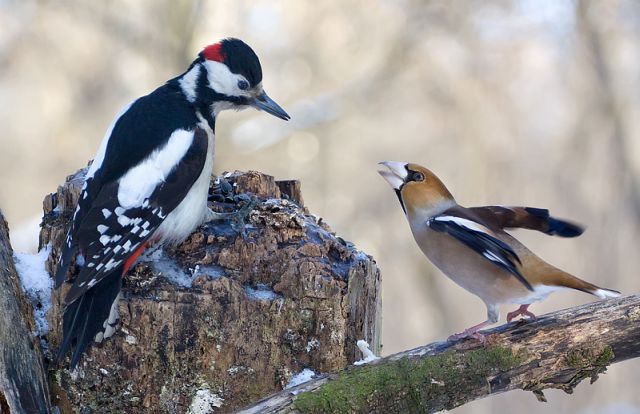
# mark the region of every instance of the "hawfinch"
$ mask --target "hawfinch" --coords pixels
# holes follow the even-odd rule
[[[431,171],[419,165],[409,163],[388,161],[379,163],[389,169],[379,172],[395,191],[408,220],[415,240],[425,255],[446,275],[463,288],[481,298],[487,306],[488,320],[449,337],[449,341],[471,336],[484,342],[484,337],[478,330],[499,320],[499,304],[519,304],[520,308],[507,314],[508,323],[519,315],[536,318],[528,309],[531,303],[543,300],[552,292],[567,288],[579,290],[603,298],[618,297],[620,292],[599,287],[569,274],[545,262],[504,230],[512,228],[524,228],[562,237],[578,237],[584,230],[578,225],[551,217],[546,209],[523,207],[509,207],[493,206],[466,208],[459,205],[445,186]]]

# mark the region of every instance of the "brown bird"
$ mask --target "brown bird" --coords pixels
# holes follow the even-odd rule
[[[499,304],[519,304],[520,308],[507,314],[508,323],[519,315],[536,318],[527,308],[534,302],[543,300],[552,292],[564,289],[576,289],[602,298],[619,297],[620,292],[602,288],[578,278],[547,263],[533,253],[504,229],[524,228],[562,237],[576,237],[583,233],[583,228],[575,224],[551,217],[548,210],[539,208],[490,206],[467,208],[460,206],[442,182],[429,170],[417,164],[387,161],[379,163],[389,169],[379,172],[395,191],[409,222],[414,238],[424,254],[448,277],[463,288],[481,298],[487,307],[488,315],[487,320],[449,337],[450,340],[471,336],[484,342],[484,337],[478,330],[499,320]]]

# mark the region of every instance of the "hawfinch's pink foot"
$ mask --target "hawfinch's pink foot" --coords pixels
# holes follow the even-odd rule
[[[532,312],[528,311],[528,306],[529,308],[530,304],[525,304],[527,305],[522,305],[516,310],[507,314],[507,322],[510,322],[515,318],[520,315],[525,316],[532,320],[536,320],[536,317]]]
[[[459,333],[454,334],[448,337],[447,341],[454,341],[465,338],[473,338],[481,342],[481,343],[485,343],[486,339],[484,334],[480,333],[479,330],[484,327],[493,323],[489,321],[486,321],[471,327]]]

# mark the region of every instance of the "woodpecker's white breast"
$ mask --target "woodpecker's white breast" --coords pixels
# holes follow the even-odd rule
[[[215,137],[212,130],[198,111],[199,127],[206,131],[208,139],[208,148],[205,163],[201,173],[190,190],[180,204],[170,213],[169,213],[156,232],[156,237],[160,243],[176,244],[187,238],[194,230],[204,222],[208,211],[207,203],[210,179],[213,169],[213,163],[215,148]]]

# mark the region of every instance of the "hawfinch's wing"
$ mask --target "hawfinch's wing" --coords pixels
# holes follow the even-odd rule
[[[497,238],[494,232],[488,228],[488,226],[474,219],[473,215],[467,214],[463,215],[453,209],[451,209],[431,218],[426,222],[430,229],[437,232],[445,233],[456,239],[468,247],[474,254],[478,254],[495,265],[509,272],[521,282],[528,290],[533,290],[532,286],[523,276],[518,269],[517,264],[520,264],[520,259],[511,247]]]
[[[469,208],[468,210],[477,216],[482,220],[500,229],[517,228],[521,228],[539,231],[549,235],[556,235],[562,237],[575,237],[583,234],[584,228],[576,224],[550,216],[549,210],[539,208],[523,207],[486,206]]]

